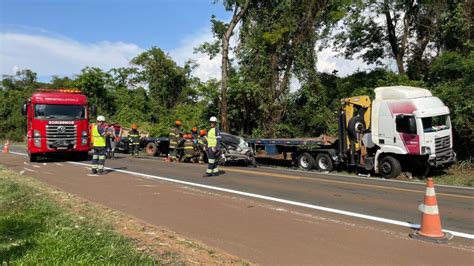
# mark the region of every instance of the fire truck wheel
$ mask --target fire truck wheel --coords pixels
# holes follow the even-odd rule
[[[29,154],[29,161],[32,162],[37,162],[37,160],[38,156],[35,154]]]
[[[302,153],[302,154],[298,156],[297,161],[298,167],[304,170],[310,170],[314,168],[316,164],[316,163],[312,155],[308,153]]]
[[[157,153],[158,149],[156,144],[152,142],[150,142],[146,145],[146,149],[147,155],[152,156],[153,156]]]
[[[319,171],[331,171],[333,170],[333,166],[332,161],[329,155],[325,153],[319,153],[316,158],[316,165]]]
[[[389,179],[394,178],[400,175],[401,173],[401,166],[399,161],[395,158],[391,156],[386,156],[380,160],[379,171],[381,173],[382,177]]]

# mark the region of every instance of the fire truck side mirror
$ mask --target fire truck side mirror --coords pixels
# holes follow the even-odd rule
[[[21,111],[22,115],[26,115],[27,113],[27,105],[25,102],[22,106]]]
[[[90,116],[94,116],[94,118],[97,114],[96,106],[94,105],[92,105],[90,109]]]

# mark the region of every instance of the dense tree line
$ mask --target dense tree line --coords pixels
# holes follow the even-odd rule
[[[165,135],[175,119],[182,119],[186,130],[194,126],[205,127],[209,116],[223,114],[229,132],[246,136],[289,137],[316,136],[323,133],[337,134],[336,113],[340,98],[363,94],[373,95],[373,89],[378,86],[393,85],[410,85],[428,88],[449,106],[455,135],[455,148],[461,158],[471,158],[474,134],[473,108],[474,104],[473,9],[466,1],[328,1],[320,0],[282,1],[223,1],[227,9],[234,12],[234,22],[227,23],[211,18],[216,42],[204,44],[196,49],[212,57],[232,51],[235,58],[223,60],[223,80],[210,80],[204,83],[191,74],[195,65],[191,61],[180,67],[159,48],[152,48],[132,58],[130,67],[107,70],[87,66],[75,77],[55,77],[48,83],[37,82],[35,73],[30,70],[19,71],[15,76],[3,78],[0,93],[0,138],[21,139],[24,134],[24,119],[20,113],[21,105],[34,89],[40,87],[56,88],[73,87],[82,89],[101,114],[124,125],[135,123],[155,136]],[[356,57],[379,66],[369,71],[359,71],[347,77],[339,77],[336,70],[331,74],[317,72],[317,50],[330,45],[339,50],[340,55],[349,59]],[[394,60],[397,71],[392,73],[386,65],[387,59]],[[239,40],[233,48],[228,40],[232,35]],[[300,85],[296,88],[291,87],[292,79]]]

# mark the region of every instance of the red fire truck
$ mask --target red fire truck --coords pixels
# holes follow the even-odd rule
[[[80,159],[87,159],[88,153],[91,148],[89,136],[89,122],[88,124],[89,112],[88,105],[86,96],[80,91],[75,89],[39,89],[23,104],[22,113],[27,117],[27,148],[30,161],[33,162],[37,161],[38,156],[45,156],[57,153],[63,153],[74,154]]]

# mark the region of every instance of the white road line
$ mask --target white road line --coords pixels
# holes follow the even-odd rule
[[[123,170],[105,167],[105,169],[128,174],[133,175],[180,184],[212,190],[224,192],[248,197],[271,201],[301,207],[332,213],[374,221],[405,227],[416,229],[420,228],[419,224],[394,220],[375,216],[368,215],[347,211],[325,207],[299,202],[251,193],[229,189],[184,181],[158,176]],[[444,232],[448,232],[456,236],[470,239],[474,239],[474,234],[470,234],[466,233],[449,230],[443,230]],[[90,164],[75,162],[66,162],[70,164],[86,166],[90,166]],[[14,153],[20,155],[27,155],[20,153]]]
[[[26,162],[23,162],[25,166],[26,165],[30,165]]]
[[[37,168],[41,168],[41,166],[36,165],[32,165],[32,167]]]
[[[24,167],[23,169],[27,171],[34,172],[39,172],[35,170],[34,170]]]
[[[61,166],[65,166],[63,164],[59,163],[55,163],[55,165]]]

